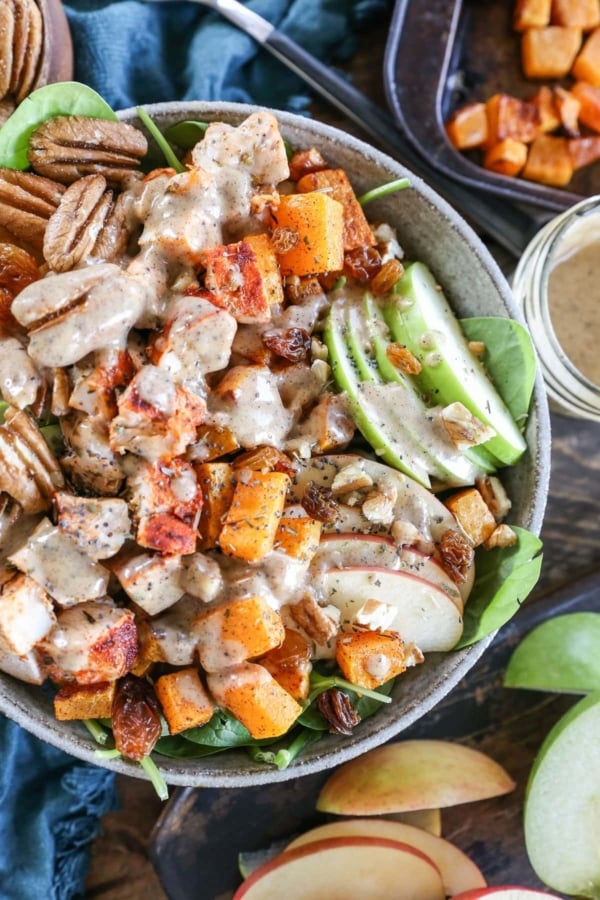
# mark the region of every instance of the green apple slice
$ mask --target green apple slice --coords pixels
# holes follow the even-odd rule
[[[431,273],[423,263],[415,262],[410,265],[397,286],[398,294],[383,310],[394,339],[406,345],[421,362],[423,369],[415,378],[421,389],[445,404],[460,401],[480,420],[495,430],[495,436],[482,445],[502,462],[509,465],[517,462],[526,449],[525,441],[510,413],[477,358],[470,352],[468,343],[443,293]]]
[[[369,334],[378,370],[385,381],[402,383],[410,390],[417,395],[422,403],[422,396],[412,381],[401,373],[389,358],[387,350],[391,342],[389,338],[390,332],[380,306],[367,291],[363,299],[364,318]],[[475,446],[464,452],[464,456],[468,459],[482,471],[488,473],[496,472],[498,461],[483,446]]]
[[[381,396],[382,401],[394,400],[390,428],[396,433],[399,429],[407,432],[424,458],[430,476],[446,486],[472,485],[482,469],[471,462],[452,444],[440,420],[439,411],[427,408],[412,383],[407,379],[400,379],[386,384],[379,371],[377,360],[372,354],[373,346],[363,309],[351,302],[345,303],[346,329],[346,341],[362,380],[378,386],[373,392],[376,398]]]
[[[504,685],[510,687],[569,693],[586,693],[600,690],[600,613],[580,612],[563,615],[547,620],[531,631],[520,643],[512,655],[504,675]]]
[[[600,694],[595,693],[579,701],[553,728],[542,745],[531,772],[526,792],[524,822],[526,848],[532,866],[541,880],[550,887],[570,896],[600,898]]]
[[[416,458],[412,442],[401,432],[393,435],[390,431],[389,422],[393,417],[391,405],[383,400],[374,404],[372,395],[361,382],[355,364],[351,359],[345,343],[344,333],[343,306],[334,301],[328,315],[323,336],[329,351],[329,357],[333,375],[340,388],[346,393],[355,423],[376,454],[391,466],[404,472],[426,487],[431,487],[431,482],[426,468],[421,458]]]

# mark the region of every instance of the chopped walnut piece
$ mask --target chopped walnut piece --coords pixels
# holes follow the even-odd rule
[[[315,481],[311,481],[307,484],[301,504],[309,516],[317,520],[327,524],[333,524],[337,519],[339,515],[339,508],[337,503],[329,489],[319,485]]]
[[[507,493],[499,478],[495,476],[489,476],[485,475],[476,479],[476,485],[486,504],[497,522],[501,522],[506,516],[510,510],[512,505]]]
[[[362,512],[367,520],[376,524],[391,524],[394,519],[394,501],[381,490],[376,490],[369,493],[362,505]]]
[[[276,253],[283,254],[296,247],[300,239],[299,232],[295,229],[285,226],[279,226],[274,229],[271,238],[273,247]]]
[[[386,355],[391,363],[395,366],[402,372],[408,375],[419,374],[422,370],[422,365],[409,348],[399,343],[395,342],[389,344],[386,349]]]
[[[388,629],[396,617],[397,609],[395,606],[373,599],[367,599],[357,612],[354,618],[354,622],[358,625],[364,626],[370,630],[375,631],[380,631]]]
[[[347,694],[336,688],[331,688],[320,694],[317,699],[318,710],[328,723],[330,733],[348,735],[352,735],[352,729],[362,720]]]
[[[443,408],[441,412],[441,420],[445,430],[456,448],[460,450],[465,450],[482,443],[494,437],[496,433],[494,429],[480,421],[460,402],[455,402]]]
[[[326,611],[311,594],[306,593],[299,602],[290,607],[290,613],[295,622],[305,631],[308,636],[318,644],[325,644],[338,633],[338,624],[328,615]]]
[[[424,662],[424,655],[418,646],[412,642],[404,646],[405,656],[404,661],[407,668],[420,664]]]
[[[383,263],[381,268],[371,281],[371,289],[374,294],[380,296],[387,294],[402,277],[404,273],[404,267],[398,259],[392,258]]]
[[[443,567],[456,584],[464,583],[475,554],[473,548],[467,539],[455,530],[449,529],[442,534],[439,547]]]
[[[517,535],[510,526],[503,524],[499,524],[494,530],[484,543],[483,545],[487,551],[496,548],[503,548],[513,546],[517,541]]]
[[[483,357],[486,349],[485,343],[481,341],[469,341],[468,345],[470,352],[479,358]]]
[[[353,463],[339,470],[334,477],[331,486],[331,492],[335,495],[343,494],[373,486],[373,480],[358,463]]]

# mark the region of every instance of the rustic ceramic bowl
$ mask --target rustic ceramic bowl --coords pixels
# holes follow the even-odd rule
[[[460,216],[449,205],[417,177],[389,157],[343,132],[297,115],[276,112],[285,138],[298,147],[317,146],[329,161],[347,171],[358,193],[408,174],[413,188],[374,202],[369,207],[369,217],[394,225],[408,257],[422,260],[432,268],[459,316],[507,316],[522,321],[505,279],[485,246]],[[242,751],[229,751],[199,760],[172,760],[156,755],[156,761],[168,783],[189,786],[238,787],[290,779],[336,766],[391,739],[430,711],[472,668],[491,641],[491,636],[468,649],[442,654],[430,654],[424,664],[398,679],[393,702],[359,725],[351,737],[327,736],[309,747],[291,767],[282,771],[255,763]],[[0,709],[33,734],[75,756],[125,774],[145,778],[140,766],[121,759],[99,761],[94,754],[96,746],[79,723],[57,722],[53,717],[51,697],[42,689],[20,683],[7,676],[0,676]],[[511,522],[540,533],[548,486],[550,443],[549,417],[543,386],[538,378],[526,434],[529,450],[518,466],[506,472],[505,482],[513,502]],[[161,128],[186,119],[240,121],[256,109],[247,105],[196,102],[159,104],[146,109]],[[134,109],[122,112],[123,119],[138,124]]]

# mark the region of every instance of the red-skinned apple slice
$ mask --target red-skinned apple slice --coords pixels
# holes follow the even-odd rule
[[[447,807],[501,795],[514,790],[515,783],[504,769],[490,757],[466,746],[447,741],[431,740],[408,740],[385,745],[370,751],[343,765],[332,774],[323,787],[316,804],[319,811],[349,816],[380,815],[426,808]]]
[[[311,569],[321,569],[355,567],[377,567],[397,571],[405,571],[432,583],[450,596],[462,612],[464,603],[472,585],[472,577],[460,587],[455,584],[436,558],[415,548],[409,547],[398,548],[392,539],[386,535],[369,535],[346,533],[326,534],[322,539],[318,549],[311,563]]]
[[[555,895],[529,888],[516,885],[507,885],[505,886],[497,886],[480,889],[475,889],[464,892],[455,896],[453,900],[554,900],[562,900]]]
[[[403,571],[393,571],[372,567],[348,567],[341,569],[333,569],[320,573],[317,580],[319,587],[330,602],[340,610],[342,623],[351,623],[366,600],[373,599],[396,607],[396,616],[387,628],[397,631],[405,642],[414,642],[422,652],[447,651],[454,647],[462,634],[463,624],[462,617],[455,602],[443,591],[429,582]]]
[[[279,897],[288,900],[343,900],[357,896],[357,889],[362,900],[439,900],[444,900],[444,890],[439,870],[425,854],[409,845],[383,838],[346,836],[321,840],[278,855],[256,870],[236,891],[233,900],[274,900]]]
[[[299,836],[287,846],[286,851],[327,838],[349,835],[379,837],[402,842],[425,853],[439,869],[446,895],[451,896],[486,886],[486,881],[478,868],[463,852],[448,841],[413,826],[380,818],[337,820],[313,829]]]

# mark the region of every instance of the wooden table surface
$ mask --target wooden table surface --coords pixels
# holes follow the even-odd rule
[[[552,414],[552,469],[549,498],[542,536],[545,548],[542,576],[531,600],[541,599],[545,593],[558,586],[567,585],[580,575],[600,567],[600,452],[600,425]],[[117,781],[122,809],[105,817],[101,836],[94,842],[86,897],[110,900],[162,900],[166,897],[147,854],[151,832],[163,808],[149,784],[143,781],[119,777]],[[381,75],[387,23],[383,21],[361,36],[358,53],[346,67],[359,87],[381,104],[385,103]],[[526,862],[525,851],[520,839],[519,825],[522,784],[521,789],[501,808],[483,805],[478,813],[483,824],[482,833],[512,830],[517,835],[511,847],[514,863]],[[522,723],[524,751],[518,761],[519,770],[525,772],[544,734],[539,717],[534,716]],[[340,115],[316,101],[312,108],[315,116],[364,137]],[[449,812],[446,833],[466,845],[464,814]],[[493,755],[502,743],[501,736],[481,747]],[[201,900],[216,900],[196,893]],[[596,605],[600,612],[600,595]]]

